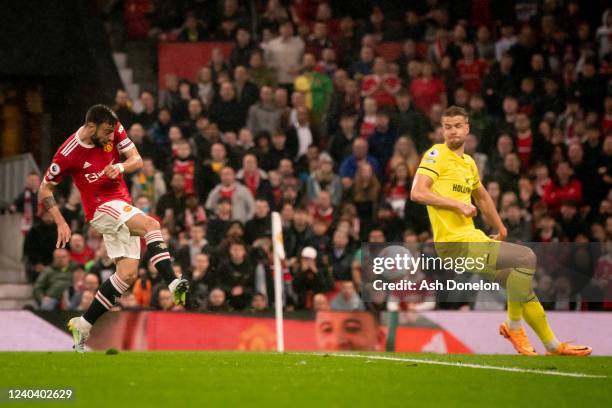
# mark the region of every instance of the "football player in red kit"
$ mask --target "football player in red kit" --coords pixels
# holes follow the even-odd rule
[[[113,111],[104,105],[94,105],[87,112],[84,124],[62,144],[55,154],[42,182],[39,192],[39,200],[52,215],[57,226],[58,234],[56,246],[61,249],[70,241],[71,231],[57,206],[53,194],[54,187],[66,175],[71,175],[80,194],[86,218],[92,227],[102,233],[108,254],[116,262],[116,272],[100,286],[90,307],[82,316],[71,319],[67,324],[74,337],[74,347],[77,352],[83,352],[91,328],[98,318],[114,306],[115,300],[128,290],[137,277],[140,254],[140,237],[144,237],[154,265],[167,282],[176,304],[184,304],[188,285],[186,279],[176,278],[171,263],[171,257],[163,240],[159,223],[132,205],[130,196],[123,177],[124,172],[132,173],[144,166],[140,155]]]

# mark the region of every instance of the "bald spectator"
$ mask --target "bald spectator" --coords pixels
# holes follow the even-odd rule
[[[270,86],[263,86],[260,90],[260,94],[259,102],[250,107],[248,113],[247,126],[252,133],[256,134],[262,131],[266,131],[272,134],[278,130],[281,122],[283,111],[276,106],[274,99],[274,92]]]
[[[360,163],[367,162],[371,165],[375,173],[380,177],[381,175],[381,168],[379,162],[372,156],[368,154],[368,142],[363,139],[359,138],[353,141],[352,154],[345,159],[340,166],[339,172],[341,177],[352,179],[357,172],[357,169]]]
[[[209,116],[210,121],[218,124],[219,128],[222,132],[230,131],[237,132],[244,126],[245,118],[243,114],[239,103],[236,99],[236,95],[234,87],[230,81],[222,83],[219,91],[220,99],[214,102],[210,107]]]
[[[221,171],[220,175],[221,183],[214,188],[210,193],[206,201],[206,208],[214,212],[221,197],[231,200],[233,213],[232,214],[232,219],[244,223],[253,217],[255,206],[254,200],[252,195],[248,188],[236,181],[235,172],[231,167],[224,167]]]

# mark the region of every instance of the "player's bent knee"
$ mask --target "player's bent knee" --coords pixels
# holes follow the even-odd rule
[[[161,227],[158,221],[151,217],[147,217],[147,232],[158,230],[161,228]]]
[[[523,267],[535,270],[536,268],[537,262],[537,258],[534,252],[531,248],[527,247],[524,247],[524,249],[523,253],[521,257],[521,262]]]

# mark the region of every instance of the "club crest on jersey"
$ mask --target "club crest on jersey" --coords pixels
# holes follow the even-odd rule
[[[106,143],[103,148],[106,153],[111,152],[113,148],[113,144],[112,141],[110,141]]]
[[[55,163],[52,163],[49,168],[49,173],[52,175],[56,176],[60,173],[61,169],[59,165]]]
[[[437,149],[433,148],[435,149],[430,150],[429,155],[430,157],[434,157],[438,156],[439,153]]]
[[[125,206],[123,209],[124,212],[130,212],[132,208],[132,207],[128,205],[129,206]]]

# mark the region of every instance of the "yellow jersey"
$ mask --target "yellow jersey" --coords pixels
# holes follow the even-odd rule
[[[473,158],[466,154],[461,156],[450,150],[445,143],[432,146],[424,155],[416,173],[425,175],[433,179],[432,191],[438,195],[471,204],[471,193],[481,185],[478,170]],[[452,210],[427,205],[427,209],[432,228],[435,242],[464,242],[469,241],[474,242],[491,240],[481,231],[476,229],[472,219]]]

